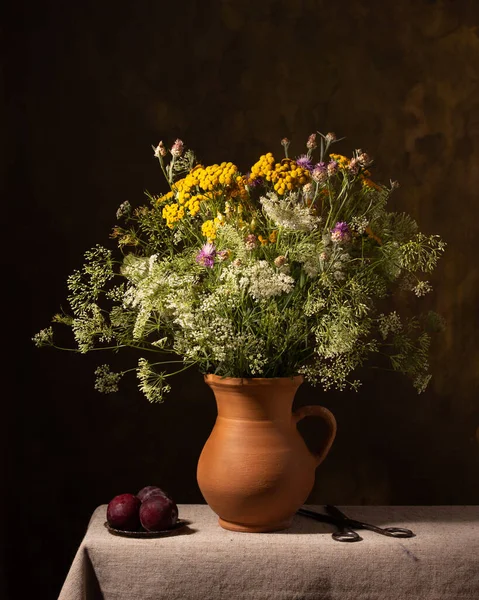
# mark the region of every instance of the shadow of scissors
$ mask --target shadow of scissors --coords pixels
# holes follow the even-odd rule
[[[354,529],[364,529],[372,531],[382,535],[398,538],[406,538],[415,537],[415,535],[411,530],[397,527],[386,527],[384,528],[353,519],[349,518],[336,507],[326,504],[325,509],[328,514],[323,514],[304,508],[298,509],[297,514],[315,519],[322,522],[334,525],[338,530],[332,534],[332,538],[336,541],[343,542],[354,542],[361,541],[364,539]]]

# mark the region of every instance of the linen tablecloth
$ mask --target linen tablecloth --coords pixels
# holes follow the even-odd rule
[[[479,599],[479,506],[395,507],[340,507],[348,516],[378,525],[410,528],[417,534],[414,538],[396,539],[361,530],[362,542],[340,543],[331,538],[333,527],[296,515],[291,528],[282,532],[255,534],[230,532],[221,528],[214,513],[205,505],[179,505],[180,518],[189,521],[189,525],[170,536],[150,539],[134,539],[114,536],[105,528],[106,504],[96,509],[60,593],[59,600],[241,600],[245,599],[272,600],[444,600]],[[322,507],[311,506],[320,512]]]

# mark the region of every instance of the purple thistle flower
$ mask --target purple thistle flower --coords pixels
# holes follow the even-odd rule
[[[349,227],[346,222],[337,222],[333,229],[331,231],[331,240],[336,243],[343,242],[345,243],[351,241],[351,232]]]
[[[196,257],[196,262],[208,268],[212,268],[214,264],[214,259],[216,255],[216,250],[214,244],[207,242],[202,248]]]
[[[307,155],[303,154],[295,159],[295,161],[298,166],[311,172],[313,169],[313,164],[311,160]]]

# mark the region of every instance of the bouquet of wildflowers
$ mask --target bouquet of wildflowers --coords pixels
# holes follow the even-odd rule
[[[318,132],[307,139],[306,153],[294,158],[288,157],[289,140],[281,140],[285,157],[277,160],[272,153],[263,154],[245,175],[231,162],[203,166],[179,139],[168,150],[162,142],[153,150],[170,188],[164,195],[149,195],[147,204],[134,208],[126,201],[119,207],[112,235],[118,246],[116,252],[99,245],[85,254],[85,265],[68,278],[70,314],[56,315],[52,321],[70,326],[80,353],[100,348],[117,350],[128,346],[142,350],[143,357],[130,371],[136,371],[140,388],[150,401],[160,401],[169,389],[168,378],[194,364],[202,372],[228,377],[288,377],[302,373],[308,382],[338,389],[358,388],[357,369],[369,360],[409,376],[420,393],[429,382],[428,359],[431,331],[437,330],[442,319],[434,313],[401,316],[396,310],[384,311],[386,297],[398,293],[422,296],[432,289],[423,275],[432,272],[446,245],[438,236],[421,234],[415,221],[406,214],[387,211],[387,200],[397,183],[386,186],[371,180],[371,158],[359,149],[349,157],[330,152],[337,136]],[[106,392],[115,391],[124,372],[117,373],[104,364],[96,370],[96,389]],[[56,345],[51,326],[34,336],[37,345]]]

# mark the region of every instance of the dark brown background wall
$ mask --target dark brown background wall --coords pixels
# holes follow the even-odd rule
[[[425,394],[419,396],[401,377],[368,372],[360,393],[325,393],[303,387],[295,403],[319,402],[330,408],[338,419],[339,433],[331,454],[319,471],[310,502],[344,504],[479,504],[479,345],[477,240],[479,172],[479,5],[471,0],[342,1],[289,0],[100,2],[9,2],[3,19],[4,111],[3,203],[5,216],[3,250],[4,349],[5,470],[3,498],[7,576],[2,581],[7,597],[55,598],[94,508],[115,495],[154,483],[166,487],[180,503],[203,502],[195,480],[196,461],[216,417],[213,396],[193,371],[175,381],[172,393],[164,405],[149,405],[131,379],[117,396],[101,396],[93,390],[93,368],[111,358],[33,349],[30,339],[66,301],[66,276],[81,265],[83,252],[98,242],[106,242],[120,202],[143,203],[143,191],[161,192],[165,187],[150,144],[182,138],[206,163],[232,159],[245,172],[264,151],[280,152],[279,139],[288,135],[299,154],[309,133],[317,129],[348,137],[337,149],[345,153],[360,147],[375,156],[377,180],[399,179],[401,186],[391,206],[414,216],[425,233],[439,233],[449,246],[433,277],[434,293],[423,304],[444,314],[449,328],[432,350],[433,381]],[[314,422],[308,428],[308,443],[315,445]],[[117,357],[118,365],[137,357]]]

